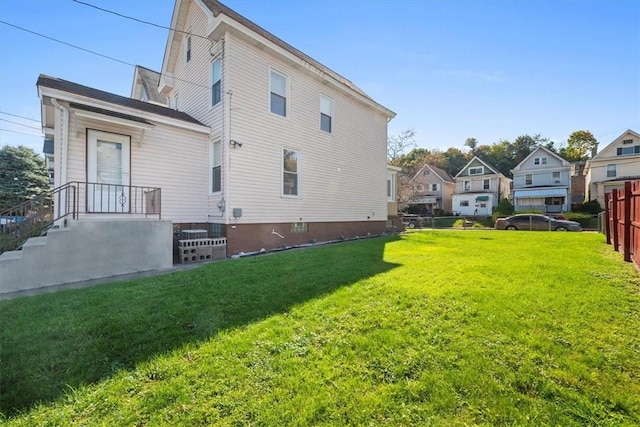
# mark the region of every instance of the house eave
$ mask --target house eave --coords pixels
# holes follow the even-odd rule
[[[70,93],[56,89],[44,87],[38,87],[40,98],[47,97],[71,103],[83,104],[92,107],[99,108],[117,113],[122,113],[137,117],[157,123],[160,123],[184,129],[206,134],[210,134],[210,127],[194,123],[188,123],[181,120],[171,118],[148,112],[114,104],[104,101],[97,100],[93,98]]]

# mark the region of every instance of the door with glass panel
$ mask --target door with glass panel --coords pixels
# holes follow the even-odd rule
[[[87,211],[95,213],[128,213],[130,209],[130,137],[125,135],[89,130],[87,152],[88,163],[87,168],[88,181],[87,188]]]

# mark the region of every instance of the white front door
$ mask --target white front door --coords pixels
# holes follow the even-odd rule
[[[89,130],[87,152],[88,162],[87,211],[99,213],[124,213],[129,212],[130,206],[130,151],[130,136],[115,134],[93,130]]]

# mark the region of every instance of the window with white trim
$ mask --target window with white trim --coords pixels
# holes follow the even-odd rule
[[[464,180],[463,185],[464,191],[470,191],[471,189],[471,181],[469,180]]]
[[[484,179],[483,182],[483,190],[490,190],[490,179]]]
[[[438,191],[439,189],[439,184],[435,183],[434,183],[432,184],[431,185],[431,191]]]
[[[387,201],[390,202],[394,202],[395,200],[395,178],[394,174],[388,174],[387,177]]]
[[[532,174],[525,174],[525,185],[530,186],[528,185],[532,185]]]
[[[461,206],[459,207],[468,207],[469,205],[469,201],[467,200],[461,200],[459,205]]]
[[[555,171],[552,173],[553,177],[553,183],[556,184],[560,184],[561,182],[560,173],[559,171]]]
[[[185,52],[185,63],[187,63],[190,61],[192,53],[191,35],[187,35],[185,38],[184,50]]]
[[[539,157],[534,158],[534,165],[543,165],[547,164],[547,157]]]
[[[299,168],[300,152],[283,148],[283,188],[282,192],[283,196],[299,196],[299,190],[300,174]]]
[[[629,155],[640,154],[640,145],[634,145],[636,146],[622,147],[618,147],[616,150],[616,155],[619,156]]]
[[[270,85],[269,83],[270,91],[270,112],[279,115],[283,117],[287,117],[288,80],[286,76],[271,69],[270,74]]]
[[[484,167],[480,166],[481,167],[470,167],[469,170],[468,174],[471,175],[480,175],[484,174]]]
[[[333,103],[333,99],[320,93],[319,110],[320,108],[320,130],[330,133],[332,132]]]
[[[606,167],[606,177],[609,178],[615,178],[617,175],[617,165],[615,164],[608,164]]]
[[[214,193],[221,192],[221,175],[222,153],[221,149],[222,145],[220,140],[212,142],[212,148],[211,163],[212,167],[211,178],[211,192]]]
[[[211,106],[213,107],[221,102],[221,71],[221,60],[222,59],[218,58],[211,63],[211,73],[210,71],[211,79]]]

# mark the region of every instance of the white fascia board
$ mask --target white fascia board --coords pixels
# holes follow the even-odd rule
[[[329,75],[323,72],[313,65],[304,61],[297,56],[287,51],[276,44],[270,41],[229,17],[221,13],[214,20],[212,24],[207,29],[207,36],[217,41],[223,36],[226,31],[248,41],[252,45],[268,52],[287,62],[295,69],[303,71],[321,79],[324,84],[328,84],[337,90],[357,101],[366,105],[381,113],[386,117],[390,119],[395,117],[396,113],[384,107],[361,95],[355,91]]]
[[[162,93],[162,89],[166,86],[163,83],[163,76],[169,74],[171,75],[173,70],[169,70],[169,60],[171,56],[171,53],[174,48],[174,41],[180,38],[177,31],[169,30],[169,33],[167,37],[167,43],[165,49],[161,71],[161,77],[160,82],[159,89]],[[177,24],[179,13],[184,3],[190,0],[176,0],[173,11],[171,21],[170,28],[178,29]]]
[[[81,117],[97,120],[105,122],[117,124],[129,127],[137,128],[146,130],[151,129],[156,126],[152,124],[148,124],[126,119],[118,117],[111,116],[99,113],[78,109],[74,109],[75,115]]]
[[[155,122],[165,124],[179,128],[190,130],[208,135],[211,129],[207,126],[191,123],[152,113],[126,107],[102,101],[95,100],[95,99],[66,92],[55,89],[46,88],[42,88],[42,94],[60,100],[70,102],[74,102],[119,113],[135,116]]]

